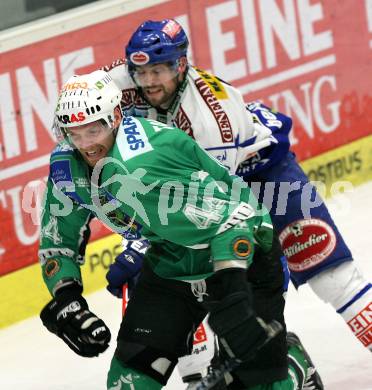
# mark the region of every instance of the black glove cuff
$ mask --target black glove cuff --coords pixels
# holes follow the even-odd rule
[[[231,268],[218,271],[208,279],[210,287],[209,297],[206,302],[207,310],[211,310],[214,305],[225,299],[225,297],[231,294],[238,292],[246,292],[250,297],[251,293],[250,286],[246,279],[247,278],[245,269],[235,268]],[[208,308],[208,302],[211,305]],[[249,303],[251,300],[249,297]]]
[[[83,291],[83,287],[80,281],[76,279],[72,278],[64,278],[66,279],[62,279],[57,283],[55,288],[53,292],[54,296],[56,297],[67,291],[74,292],[77,294],[81,295]]]

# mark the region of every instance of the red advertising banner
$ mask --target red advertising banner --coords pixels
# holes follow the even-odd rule
[[[209,70],[239,88],[247,101],[261,99],[268,105],[291,116],[295,120],[290,142],[301,161],[371,133],[372,127],[371,83],[369,75],[372,63],[372,1],[304,0],[171,0],[162,4],[73,31],[1,54],[0,77],[0,276],[35,262],[39,234],[38,215],[43,187],[48,173],[48,160],[54,141],[50,130],[58,91],[62,85],[72,74],[90,71],[123,56],[125,44],[136,27],[146,19],[177,18],[190,35],[192,61],[200,67]],[[99,237],[108,232],[98,223],[93,226],[93,237]]]

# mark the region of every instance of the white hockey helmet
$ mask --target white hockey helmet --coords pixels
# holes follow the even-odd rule
[[[102,119],[112,129],[115,116],[114,111],[118,105],[120,108],[120,103],[122,96],[122,92],[114,82],[109,74],[102,70],[98,70],[91,73],[82,75],[74,75],[65,83],[60,93],[55,111],[54,130],[59,141],[62,138],[66,138],[66,133],[65,129],[88,124]]]

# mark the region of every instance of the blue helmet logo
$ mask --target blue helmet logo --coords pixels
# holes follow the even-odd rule
[[[187,37],[183,29],[179,23],[171,19],[165,19],[161,21],[146,21],[135,31],[126,47],[125,52],[128,65],[130,70],[137,66],[148,64],[163,63],[169,62],[174,63],[181,57],[186,56],[189,42]]]
[[[146,53],[142,51],[138,51],[130,54],[129,59],[134,65],[136,65],[140,66],[149,63],[150,59],[149,55]]]

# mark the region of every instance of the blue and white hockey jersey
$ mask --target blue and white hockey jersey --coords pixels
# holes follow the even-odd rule
[[[157,120],[180,128],[192,137],[206,150],[218,160],[233,174],[237,174],[241,176],[249,176],[275,163],[285,156],[289,149],[288,134],[292,125],[291,119],[283,114],[274,112],[259,102],[254,102],[246,105],[239,91],[235,88],[212,75],[195,67],[189,67],[186,79],[180,87],[172,105],[166,112],[161,112],[147,102],[131,78],[124,62],[120,60],[105,68],[123,92],[122,107],[126,115],[144,117]]]

